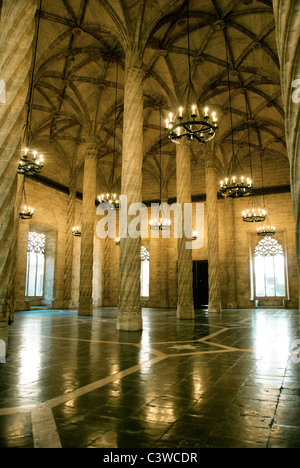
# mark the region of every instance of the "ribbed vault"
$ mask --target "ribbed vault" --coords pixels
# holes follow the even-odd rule
[[[166,139],[160,127],[160,115],[164,117],[180,103],[188,78],[187,27],[185,1],[129,0],[42,0],[34,89],[34,104],[32,116],[33,142],[43,150],[46,161],[43,176],[59,183],[67,184],[71,173],[76,171],[78,190],[81,189],[84,143],[90,135],[98,136],[100,143],[98,184],[99,191],[106,190],[111,171],[115,146],[117,175],[121,176],[125,53],[131,51],[144,69],[144,199],[153,199],[159,197],[160,163],[162,159],[162,182],[164,188],[168,187],[170,197],[175,196],[175,148]],[[261,186],[259,171],[260,157],[266,164],[275,159],[288,172],[285,139],[284,114],[281,96],[279,66],[276,46],[274,17],[271,0],[190,0],[190,30],[193,84],[200,109],[206,105],[217,110],[220,127],[216,144],[220,175],[225,171],[232,155],[232,136],[229,109],[228,76],[226,53],[226,44],[229,52],[229,71],[233,116],[233,143],[242,165],[249,169],[249,155],[248,134],[251,142],[251,155],[254,173],[259,176],[256,185]],[[193,194],[200,193],[204,188],[204,169],[205,147],[197,147],[192,151],[193,173]]]

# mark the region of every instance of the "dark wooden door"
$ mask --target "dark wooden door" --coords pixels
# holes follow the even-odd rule
[[[193,284],[194,306],[195,309],[203,309],[208,307],[209,296],[208,275],[208,261],[193,261]]]

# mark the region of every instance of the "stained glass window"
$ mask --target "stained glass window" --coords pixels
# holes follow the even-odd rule
[[[284,251],[282,246],[273,238],[267,236],[259,242],[255,248],[254,257],[255,281],[255,291],[256,297],[285,297],[286,295],[285,264]]]
[[[42,297],[44,293],[44,281],[45,259],[45,255],[46,235],[34,232],[29,232],[28,237],[27,267],[26,284],[26,288],[25,295],[28,297]]]
[[[149,297],[149,292],[150,272],[150,255],[148,250],[143,246],[141,248],[141,296],[144,297]]]

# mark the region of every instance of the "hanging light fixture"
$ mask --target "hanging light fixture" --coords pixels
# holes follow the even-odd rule
[[[22,193],[23,203],[24,201],[23,209],[19,214],[19,219],[24,220],[29,220],[33,218],[34,209],[28,205],[27,199],[25,191],[25,175],[24,177],[22,187]]]
[[[249,208],[242,213],[243,221],[245,222],[252,223],[256,223],[265,221],[266,217],[266,210],[259,207],[258,204],[257,200],[254,194],[252,194],[251,201],[251,208]],[[248,139],[249,157],[250,163],[251,179],[252,177],[252,160],[250,140],[249,119],[249,115],[247,103],[246,104],[247,127]]]
[[[266,221],[268,222],[267,226],[265,226],[257,228],[257,235],[261,237],[267,236],[271,236],[276,234],[276,227],[271,225],[267,216],[266,217]],[[263,199],[264,201],[264,207],[265,205],[264,186],[263,166],[262,157],[262,150],[260,153],[261,177],[262,177]]]
[[[260,237],[275,235],[276,233],[276,227],[274,226],[265,226],[257,228],[257,232],[258,236],[262,236]]]
[[[259,207],[256,212],[255,208],[252,208],[252,210],[247,209],[247,210],[242,212],[243,221],[246,222],[250,223],[251,222],[263,222],[266,218],[266,214],[265,210],[261,210]]]
[[[120,238],[116,238],[115,241],[117,246],[120,246],[121,242],[120,243]]]
[[[165,231],[171,229],[171,223],[170,219],[165,216],[164,215],[163,204],[161,203],[162,210],[162,216],[163,217],[159,218],[159,212],[160,208],[158,205],[157,212],[157,217],[154,217],[156,218],[150,220],[150,229],[153,230]],[[160,162],[160,203],[161,201],[162,203],[162,130],[161,132],[162,126],[162,122],[161,107],[160,109]]]
[[[42,0],[40,0],[38,15],[38,22],[36,36],[35,46],[32,70],[29,91],[26,122],[23,132],[23,136],[22,138],[23,142],[24,152],[19,161],[18,168],[18,173],[24,175],[24,174],[32,176],[40,173],[44,166],[44,159],[43,155],[38,153],[35,149],[30,149],[30,140],[32,139],[31,124],[31,119],[33,103],[34,89],[34,78],[36,61],[38,40],[39,34],[40,24],[41,8]]]
[[[111,189],[110,193],[103,194],[98,197],[98,204],[105,210],[113,209],[114,210],[118,210],[120,207],[119,195],[113,192],[114,187],[117,187],[118,183],[117,178],[115,173],[116,147],[116,136],[117,114],[117,110],[118,88],[118,66],[119,64],[117,60],[116,75],[116,85],[115,108],[115,112],[114,135],[114,146],[113,153],[112,172],[110,176],[109,185]]]
[[[238,198],[245,197],[251,195],[253,190],[251,178],[243,176],[243,170],[236,155],[234,145],[234,134],[233,125],[232,106],[231,87],[230,83],[229,62],[228,50],[227,37],[225,37],[226,45],[226,51],[227,67],[228,79],[229,101],[230,109],[231,129],[232,151],[232,155],[229,166],[228,170],[228,174],[226,178],[220,182],[220,190],[221,194],[225,197]]]
[[[72,235],[75,237],[81,237],[81,231],[79,227],[80,226],[75,226],[77,227],[73,227],[72,230]]]
[[[204,112],[199,112],[197,104],[197,98],[192,84],[191,69],[190,36],[189,13],[189,0],[187,0],[187,27],[188,49],[188,57],[189,79],[185,93],[187,95],[185,107],[179,107],[177,114],[170,113],[169,117],[166,121],[165,130],[169,140],[176,144],[187,145],[196,145],[212,141],[215,137],[218,126],[217,117],[215,112],[212,112],[210,117],[209,112],[209,108],[205,107]],[[192,91],[195,94],[193,99],[191,95]]]

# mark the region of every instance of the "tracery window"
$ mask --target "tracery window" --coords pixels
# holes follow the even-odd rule
[[[149,297],[149,293],[150,273],[150,255],[148,250],[143,246],[141,248],[141,296],[144,297]]]
[[[25,295],[28,297],[42,297],[44,293],[44,282],[45,260],[45,253],[46,237],[44,234],[33,232],[29,232],[28,237],[27,265],[26,286]]]
[[[254,252],[254,262],[255,284],[255,293],[256,297],[286,297],[286,283],[285,260],[284,252],[283,248],[276,239],[266,236],[257,245]]]

